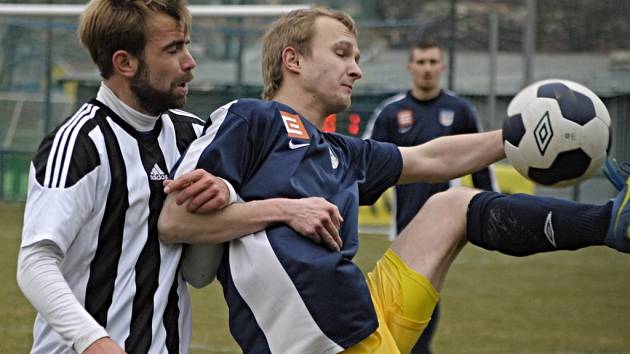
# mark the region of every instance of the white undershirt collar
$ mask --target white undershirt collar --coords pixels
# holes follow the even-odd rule
[[[102,81],[96,97],[96,98],[107,106],[122,119],[129,124],[135,129],[141,132],[147,132],[152,130],[160,116],[151,116],[137,111],[129,106],[116,96],[114,92]]]

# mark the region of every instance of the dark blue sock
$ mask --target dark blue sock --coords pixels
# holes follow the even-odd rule
[[[507,255],[525,256],[537,253],[561,250],[574,250],[593,245],[602,245],[607,231],[611,213],[612,202],[599,206],[547,197],[534,196],[522,194],[506,195],[493,192],[481,192],[473,198],[468,207],[467,220],[467,239],[477,246],[490,250],[496,250]]]

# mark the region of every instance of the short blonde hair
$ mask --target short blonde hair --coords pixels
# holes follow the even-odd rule
[[[282,53],[285,48],[290,47],[294,48],[303,55],[307,56],[311,56],[311,40],[314,35],[314,22],[319,17],[329,17],[337,20],[347,27],[350,32],[356,37],[358,36],[357,26],[352,18],[344,12],[319,7],[317,8],[302,9],[292,11],[273,22],[265,34],[263,39],[262,60],[262,71],[264,87],[263,89],[262,98],[268,100],[274,98],[283,80],[282,67]]]
[[[118,50],[125,50],[137,57],[141,58],[147,41],[147,19],[156,14],[163,13],[169,15],[185,27],[186,33],[190,32],[192,18],[184,0],[91,0],[80,17],[78,32],[81,43],[88,49],[93,61],[97,64],[101,76],[107,80],[113,73],[112,55]]]

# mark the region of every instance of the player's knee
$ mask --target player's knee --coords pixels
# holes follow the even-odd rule
[[[442,214],[443,216],[447,216],[452,219],[465,219],[469,202],[479,192],[478,190],[462,187],[454,187],[445,191],[432,195],[427,201],[423,207],[431,210],[436,213]]]
[[[431,214],[431,219],[437,224],[437,229],[442,231],[439,236],[442,242],[446,242],[458,248],[464,245],[466,241],[466,227],[468,206],[471,200],[480,191],[468,188],[455,187],[431,196],[423,208],[427,208],[427,212]]]
[[[433,251],[442,250],[445,252],[434,252],[439,254],[438,258],[450,253],[454,249],[458,249],[465,244],[465,231],[467,210],[468,204],[477,191],[463,188],[453,188],[446,191],[434,194],[427,201],[419,212],[400,235],[404,241],[418,244],[412,248],[421,247],[425,247]]]

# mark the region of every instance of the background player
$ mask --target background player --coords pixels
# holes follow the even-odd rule
[[[369,122],[364,137],[392,143],[398,146],[412,146],[421,144],[440,136],[469,133],[475,133],[481,130],[474,108],[468,101],[441,87],[441,76],[445,69],[442,49],[437,42],[428,39],[415,42],[410,49],[406,68],[410,75],[412,83],[411,89],[405,93],[401,93],[385,100],[376,108]],[[395,208],[392,212],[395,222],[395,229],[392,238],[401,232],[417,213],[430,196],[449,188],[450,182],[442,183],[413,183],[395,186]],[[411,353],[431,353],[430,343],[437,324],[440,306],[438,304],[429,324]],[[473,186],[479,189],[498,191],[494,176],[489,166],[472,174]]]
[[[470,133],[478,133],[481,129],[474,108],[470,102],[441,87],[441,76],[445,69],[442,50],[438,43],[432,40],[423,40],[416,43],[410,48],[408,62],[406,66],[412,80],[411,90],[386,99],[376,108],[367,126],[364,137],[392,143],[398,146],[413,146],[421,144],[440,136]],[[431,195],[446,190],[450,183],[410,183],[410,184],[396,186],[396,234],[404,228]],[[472,174],[474,188],[486,190],[498,190],[494,176],[490,169],[486,167]]]

